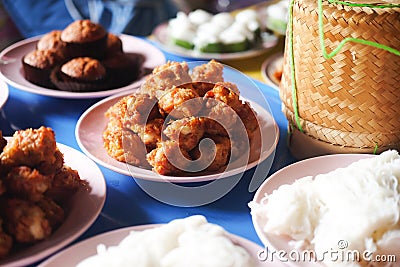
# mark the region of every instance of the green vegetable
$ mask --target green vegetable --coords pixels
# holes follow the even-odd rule
[[[182,47],[186,49],[192,50],[194,48],[194,44],[188,41],[180,39],[174,39],[173,41],[175,45]]]

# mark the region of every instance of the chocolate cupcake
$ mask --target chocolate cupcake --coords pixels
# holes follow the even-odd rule
[[[59,67],[54,69],[51,75],[51,79],[52,81],[58,89],[66,91],[81,92],[103,90],[108,88],[108,83],[107,79],[106,70],[104,66],[96,59],[88,57],[77,57],[79,58],[74,58]]]
[[[25,55],[22,59],[22,63],[24,75],[25,79],[37,85],[49,88],[55,88],[54,84],[52,83],[50,78],[52,70],[62,63],[65,59],[64,55],[57,50],[34,50]]]
[[[125,86],[131,83],[137,79],[141,75],[144,58],[142,55],[133,53],[120,53],[107,54],[106,58],[102,62],[106,69],[109,76],[109,83],[110,89]]]
[[[90,57],[94,58],[99,59],[103,58],[107,48],[107,43],[108,33],[100,24],[94,23],[89,20],[77,20],[67,26],[61,33],[61,40],[66,43],[66,47],[69,54],[72,58],[77,57]]]

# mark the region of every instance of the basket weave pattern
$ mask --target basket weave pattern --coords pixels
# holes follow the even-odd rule
[[[370,147],[400,147],[400,57],[378,48],[356,43],[346,43],[337,55],[328,60],[324,58],[320,43],[318,17],[318,3],[314,0],[295,0],[293,8],[293,42],[294,64],[298,111],[304,133],[323,141],[336,145],[361,148]],[[400,8],[377,8],[344,6],[339,4],[330,4],[324,0],[323,5],[323,28],[325,35],[325,45],[328,53],[335,49],[344,38],[349,37],[364,39],[392,47],[400,50]],[[283,110],[290,123],[296,125],[293,106],[290,63],[287,36],[282,79],[280,86],[280,94],[283,104]]]

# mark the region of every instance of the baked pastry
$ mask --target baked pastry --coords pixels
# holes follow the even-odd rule
[[[61,53],[66,54],[66,43],[61,40],[61,30],[54,30],[42,36],[39,40],[36,46],[37,50],[53,50],[51,49],[57,50]]]
[[[77,20],[68,25],[61,33],[61,40],[66,43],[67,51],[71,57],[92,57],[97,59],[101,59],[104,55],[107,47],[107,42],[108,34],[106,30],[99,24],[92,22],[89,20]]]
[[[106,58],[102,62],[106,69],[110,79],[110,88],[116,88],[128,85],[133,81],[137,79],[141,74],[142,66],[144,61],[144,57],[142,55],[133,53],[126,53],[118,52],[120,53],[107,54]]]
[[[53,70],[51,77],[52,81],[58,89],[68,91],[81,92],[97,90],[101,90],[107,88],[107,79],[106,70],[99,60],[93,58],[87,57],[78,57],[72,59],[59,67]]]
[[[55,88],[50,78],[51,73],[54,68],[63,62],[65,58],[63,54],[56,50],[34,50],[26,54],[22,59],[22,64],[24,73],[24,77],[29,81],[37,85],[49,88]]]

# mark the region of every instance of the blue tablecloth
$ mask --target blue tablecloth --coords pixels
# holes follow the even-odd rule
[[[237,185],[230,192],[220,199],[207,205],[189,208],[173,206],[159,202],[144,192],[132,177],[120,174],[100,166],[107,182],[107,196],[104,208],[96,221],[77,241],[114,229],[129,226],[158,223],[166,223],[176,218],[180,218],[196,214],[202,214],[212,223],[220,225],[230,232],[248,239],[262,245],[253,227],[248,203],[252,200],[255,192],[249,192],[249,183],[252,170],[248,171]],[[10,87],[9,99],[1,110],[0,126],[4,136],[11,136],[16,129],[37,128],[43,125],[53,128],[58,142],[80,150],[74,134],[76,122],[83,112],[101,99],[88,99],[82,100],[57,98],[42,96],[26,92]],[[269,86],[258,81],[254,81],[266,98],[269,104],[280,131],[280,138],[275,154],[273,164],[269,173],[265,173],[266,178],[279,169],[295,161],[287,147],[287,121],[281,110],[281,103],[278,92]],[[181,61],[185,59],[166,53],[167,60]]]

